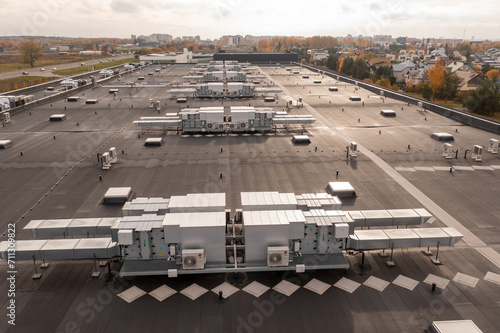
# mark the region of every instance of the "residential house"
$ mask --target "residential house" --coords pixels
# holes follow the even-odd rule
[[[391,67],[391,59],[389,58],[373,58],[368,61],[367,62],[370,67],[372,75],[373,74],[377,71],[377,69],[382,66],[387,66]]]
[[[431,66],[429,65],[422,65],[415,69],[410,69],[406,77],[405,82],[408,85],[412,84],[410,85],[416,86],[423,82],[427,81],[428,79],[428,71]]]
[[[451,72],[454,73],[458,71],[470,72],[474,72],[474,71],[471,67],[467,65],[462,62],[453,61],[446,65],[446,69]]]
[[[468,91],[476,89],[484,80],[478,73],[473,72],[461,71],[457,71],[456,74],[460,79],[459,87],[459,91]]]
[[[398,83],[404,83],[410,70],[414,70],[418,69],[418,66],[414,63],[410,61],[406,61],[399,64],[394,64],[392,65],[393,73],[396,78]]]

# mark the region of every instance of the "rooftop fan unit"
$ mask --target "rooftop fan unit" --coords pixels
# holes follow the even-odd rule
[[[106,152],[102,154],[101,159],[102,169],[107,170],[111,168],[111,158],[109,152]]]
[[[3,122],[6,123],[10,123],[11,121],[10,113],[8,112],[4,112],[3,115]],[[497,145],[498,147],[498,144]]]
[[[243,129],[247,129],[248,127],[248,122],[244,121],[240,122],[240,128]]]
[[[490,152],[494,154],[498,154],[499,140],[494,139],[490,139],[488,147],[488,152]]]
[[[289,265],[289,248],[286,246],[281,246],[277,247],[268,247],[267,250],[267,263],[268,267],[272,267],[287,266]]]
[[[112,163],[113,164],[117,162],[118,158],[117,159],[116,147],[112,147],[109,149],[110,163]]]
[[[472,153],[472,158],[476,161],[482,161],[482,159],[483,147],[478,145],[474,145]]]
[[[208,122],[206,127],[209,129],[211,129],[215,128],[215,123],[213,122]]]
[[[453,145],[449,144],[450,143],[445,143],[444,145],[443,152],[442,156],[448,159],[450,159],[452,158],[453,150]]]
[[[183,269],[185,270],[204,269],[205,267],[205,260],[204,249],[191,249],[189,250],[182,250],[182,261]]]
[[[221,122],[218,126],[219,129],[224,129],[225,125],[222,123]]]
[[[350,145],[350,156],[355,157],[357,156],[357,148],[358,146],[356,142],[351,142]]]

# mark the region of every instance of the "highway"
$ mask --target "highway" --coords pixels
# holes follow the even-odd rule
[[[6,72],[0,72],[0,79],[6,79],[18,77],[23,76],[22,72],[27,72],[29,77],[30,76],[55,77],[65,77],[53,73],[54,70],[60,70],[72,68],[76,67],[80,67],[83,62],[87,68],[87,62],[78,61],[78,62],[65,63],[65,64],[52,65],[51,67],[44,67],[39,66],[32,68],[27,67],[19,70]],[[103,63],[125,59],[129,58],[133,60],[134,54],[126,54],[115,57],[103,58],[94,60],[94,64]],[[40,69],[45,68],[44,72]]]

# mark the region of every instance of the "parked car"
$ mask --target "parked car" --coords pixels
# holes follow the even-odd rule
[[[40,68],[40,71],[45,71],[45,69],[44,68]]]
[[[28,72],[24,71],[23,73],[22,71],[22,75],[28,75]]]

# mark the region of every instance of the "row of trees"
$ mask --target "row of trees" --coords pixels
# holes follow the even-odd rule
[[[364,59],[364,54],[360,54],[356,60],[351,57],[344,57],[340,58],[338,54],[332,54],[326,61],[326,67],[332,70],[348,75],[352,76],[355,78],[380,85],[388,88],[397,90],[396,79],[392,73],[392,69],[391,66],[383,66],[379,67],[374,75],[371,75],[370,68]]]
[[[397,90],[396,79],[393,75],[391,65],[380,66],[374,74],[370,76],[370,68],[364,60],[364,54],[361,53],[355,61],[352,57],[341,57],[337,54],[331,54],[325,64],[327,68],[380,86],[392,89]],[[452,73],[445,68],[444,60],[436,62],[434,66],[430,68],[425,72],[423,82],[413,88],[411,84],[408,85],[409,90],[415,90],[422,94],[422,97],[428,100],[442,99],[447,100],[452,100],[457,97],[460,80],[456,73]],[[470,92],[463,99],[463,105],[469,110],[475,113],[488,116],[493,116],[496,112],[500,112],[500,83],[497,81],[500,77],[500,71],[496,69],[491,69],[486,72],[486,80],[476,89]]]

